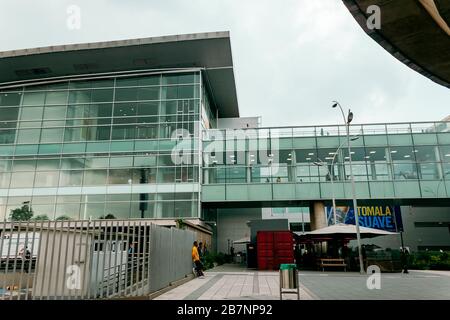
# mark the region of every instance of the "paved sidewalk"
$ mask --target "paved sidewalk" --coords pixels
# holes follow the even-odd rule
[[[450,271],[412,271],[408,274],[394,273],[381,273],[381,289],[368,290],[366,283],[369,276],[351,272],[329,272],[299,271],[300,285],[300,300],[316,300],[320,299],[331,300],[402,300],[415,299],[419,300],[438,299],[450,300]],[[238,265],[223,265],[206,272],[206,278],[196,278],[155,298],[157,300],[279,300],[279,273],[275,271],[262,271],[250,270]],[[297,300],[296,294],[283,294],[283,300]]]
[[[196,278],[154,299],[157,300],[279,300],[279,273],[275,271],[269,272],[264,272],[252,270],[248,270],[236,265],[227,265],[218,267],[204,273],[207,275],[203,278]],[[300,288],[300,298],[303,300],[311,300],[316,298],[305,289],[302,285]],[[288,300],[297,300],[297,294],[283,294],[283,299]]]

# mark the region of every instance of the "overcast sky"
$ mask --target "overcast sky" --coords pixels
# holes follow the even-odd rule
[[[262,116],[263,126],[330,124],[341,122],[342,118],[338,111],[331,108],[331,101],[337,99],[345,107],[350,107],[355,114],[355,123],[380,122],[429,121],[440,120],[450,114],[450,91],[413,71],[394,58],[364,33],[340,0],[154,0],[0,0],[0,51],[71,43],[92,42],[199,32],[230,31],[241,116]],[[69,30],[66,25],[68,15],[66,11],[70,4],[77,4],[81,9],[81,29]]]

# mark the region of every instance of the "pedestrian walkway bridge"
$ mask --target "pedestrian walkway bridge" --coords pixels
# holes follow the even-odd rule
[[[338,201],[351,198],[351,187],[348,142],[345,126],[309,126],[305,127],[255,128],[232,130],[227,129],[207,130],[203,132],[203,157],[202,192],[201,201],[205,203],[259,202],[329,200],[334,196]],[[350,140],[352,168],[356,184],[356,197],[361,200],[382,199],[409,202],[426,199],[444,202],[450,198],[450,122],[422,122],[418,123],[399,123],[350,125]]]

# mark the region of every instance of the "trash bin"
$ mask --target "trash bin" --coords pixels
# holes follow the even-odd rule
[[[300,298],[299,286],[298,279],[298,275],[297,268],[296,264],[280,264],[280,300],[282,300],[282,293],[296,293],[299,300]]]

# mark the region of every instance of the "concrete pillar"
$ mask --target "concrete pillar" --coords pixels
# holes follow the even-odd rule
[[[370,162],[371,172],[372,180],[377,180],[377,175],[376,170],[375,161],[371,160]]]
[[[162,218],[163,216],[162,206],[162,202],[160,200],[162,200],[162,196],[159,194],[156,195],[156,200],[159,200],[159,201],[156,202],[155,215],[154,217],[157,218]]]
[[[392,165],[391,155],[388,148],[385,148],[385,156],[386,162],[388,166],[388,170],[389,180],[394,180],[395,175],[394,170],[393,163]]]
[[[325,206],[323,202],[313,202],[310,206],[310,212],[311,230],[314,230],[323,228],[327,226],[327,224],[325,212]]]
[[[288,179],[289,177],[288,181],[291,182],[297,182],[296,165],[296,155],[295,150],[291,150],[291,157],[290,155],[291,160],[289,164],[288,162]]]
[[[437,179],[439,179],[439,180],[444,178],[444,173],[441,166],[441,158],[438,147],[436,145],[434,148],[435,158],[437,163],[434,165],[436,165],[437,173],[436,171]]]
[[[209,166],[205,166],[202,172],[203,183],[205,184],[209,184],[210,183],[209,178],[209,173],[210,169],[209,169],[210,167]],[[203,169],[201,168],[200,168],[201,170]]]
[[[249,151],[245,151],[246,157],[246,181],[247,183],[251,183],[252,167],[253,164],[255,164],[256,160],[255,158],[253,162],[251,161],[253,160],[252,158]]]
[[[338,157],[336,162],[334,163],[338,165],[338,180],[343,181],[345,180],[345,155],[342,149],[343,148],[339,149],[337,157]]]

